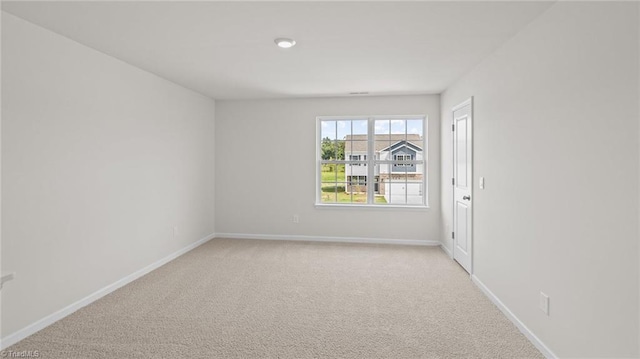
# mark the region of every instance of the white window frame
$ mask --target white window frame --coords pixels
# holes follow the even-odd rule
[[[428,116],[424,115],[376,115],[372,116],[316,116],[316,192],[315,207],[345,207],[368,208],[429,208],[429,196],[428,185],[429,169],[428,143],[429,139],[428,124]],[[405,165],[423,165],[421,187],[423,196],[421,204],[379,204],[375,203],[375,165],[388,164],[391,169],[395,163],[397,166],[399,161],[391,159],[387,160],[380,160],[378,155],[375,151],[375,120],[392,120],[394,119],[413,120],[422,119],[422,128],[423,137],[422,142],[423,156],[422,160],[400,161]],[[322,138],[322,121],[339,121],[341,120],[349,121],[352,120],[368,120],[368,150],[366,156],[367,160],[354,161],[346,160],[322,160],[321,156],[322,152],[321,148]],[[365,163],[368,169],[367,178],[367,203],[325,203],[321,202],[322,166],[324,164],[346,165],[360,165]],[[405,126],[405,137],[407,135]]]

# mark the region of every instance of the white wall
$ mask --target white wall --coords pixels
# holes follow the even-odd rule
[[[638,275],[639,153],[638,120],[638,3],[584,2],[559,2],[442,95],[442,126],[443,182],[451,177],[451,107],[474,95],[475,184],[481,176],[486,177],[486,190],[474,189],[475,234],[474,273],[544,344],[560,357],[630,357],[638,355],[639,280]],[[451,214],[451,186],[443,186],[443,239],[450,248]],[[550,317],[537,308],[540,290],[550,295]]]
[[[3,12],[2,27],[2,221],[2,271],[16,271],[16,279],[6,284],[2,292],[2,337],[8,335],[214,232],[213,207],[213,173],[214,101]],[[178,236],[173,238],[173,226],[179,226]]]
[[[439,188],[439,96],[419,96],[334,98],[246,101],[217,101],[216,107],[216,229],[218,233],[274,235],[299,235],[329,237],[364,237],[386,239],[440,240]],[[316,162],[316,115],[388,115],[392,114],[426,114],[429,119],[429,201],[432,208],[425,210],[387,209],[315,208]],[[300,215],[300,224],[291,223],[293,214]]]

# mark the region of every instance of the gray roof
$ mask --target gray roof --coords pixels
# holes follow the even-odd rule
[[[405,140],[421,149],[422,149],[422,139],[420,135],[416,134],[393,134],[390,135],[386,134],[384,135],[375,135],[375,151],[378,152],[394,144]],[[352,152],[367,152],[367,135],[347,135],[345,138],[345,153]]]

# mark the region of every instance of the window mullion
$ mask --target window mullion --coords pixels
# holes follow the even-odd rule
[[[366,185],[367,191],[367,204],[374,204],[375,176],[375,122],[374,118],[368,118],[368,133],[367,140],[368,138],[367,153],[367,181]]]
[[[407,165],[403,165],[405,173],[404,177],[405,183],[405,204],[409,203],[408,202],[408,193],[409,193]],[[405,143],[408,143],[408,125],[406,120],[405,120],[404,124],[405,132],[405,136],[404,134],[405,139]],[[405,154],[404,159],[405,160],[409,159],[409,155]]]
[[[316,203],[320,203],[322,198],[322,152],[321,148],[322,144],[322,120],[318,119],[316,123],[317,138],[316,149],[316,158],[317,162],[316,169]]]

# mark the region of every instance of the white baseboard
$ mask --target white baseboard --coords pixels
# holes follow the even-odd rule
[[[444,244],[442,242],[440,245],[442,250],[451,258],[453,258],[453,255],[449,248]]]
[[[39,331],[59,320],[86,306],[112,292],[126,285],[182,255],[207,242],[215,237],[213,233],[163,258],[123,278],[71,304],[66,307],[43,318],[5,337],[0,340],[0,351]]]
[[[361,237],[336,237],[318,236],[296,235],[278,235],[256,234],[232,233],[216,233],[216,238],[243,239],[275,240],[296,241],[328,242],[345,243],[388,244],[410,245],[425,246],[439,246],[442,244],[438,241],[428,240],[402,239],[363,238]]]
[[[556,359],[557,357],[546,345],[511,312],[500,300],[497,296],[490,291],[475,275],[471,275],[472,280],[484,293],[503,313],[529,340],[547,359]]]

